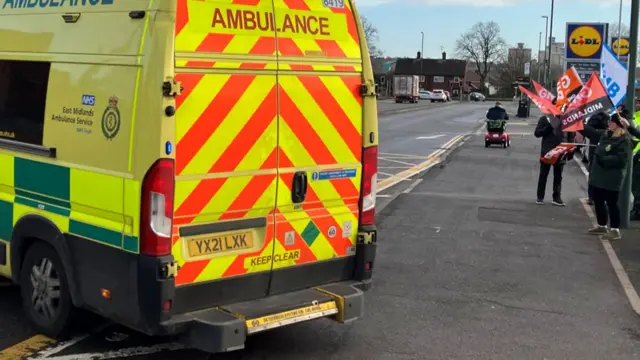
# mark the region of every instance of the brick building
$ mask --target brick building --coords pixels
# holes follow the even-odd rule
[[[441,59],[416,59],[406,58],[397,60],[394,75],[421,75],[421,68],[420,64],[422,60],[422,71],[421,88],[428,90],[440,89],[447,90],[453,93],[464,84],[466,72],[467,64],[466,60],[450,59],[446,59],[446,53],[443,51]]]

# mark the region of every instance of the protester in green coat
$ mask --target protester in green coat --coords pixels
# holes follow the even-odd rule
[[[593,197],[598,225],[588,231],[592,234],[603,235],[603,239],[616,240],[621,238],[620,229],[620,210],[618,204],[619,193],[622,187],[628,165],[628,158],[632,150],[632,145],[630,137],[626,129],[630,124],[617,113],[610,117],[607,130],[598,130],[587,124],[581,133],[591,139],[600,136],[593,158],[593,162],[589,176],[589,184],[592,188]],[[609,222],[609,229],[606,227]]]

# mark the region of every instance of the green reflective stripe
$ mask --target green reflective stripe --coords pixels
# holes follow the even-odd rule
[[[71,210],[41,203],[33,200],[16,196],[15,203],[31,207],[37,209],[53,213],[67,217],[70,217]]]
[[[14,184],[15,188],[29,192],[51,197],[59,200],[70,201],[70,168],[19,158],[17,156],[14,161]]]
[[[125,250],[130,252],[137,253],[139,252],[139,242],[137,237],[128,235],[124,235],[123,248]]]
[[[69,225],[69,231],[72,235],[76,235],[96,241],[105,244],[121,248],[123,241],[123,235],[122,233],[103,228],[80,222],[71,219]]]
[[[13,228],[13,204],[5,201],[0,200],[0,240],[10,241]]]
[[[49,197],[34,193],[27,192],[19,189],[15,189],[16,197],[21,197],[35,201],[41,203],[45,205],[53,205],[65,209],[71,209],[70,201],[61,200],[54,198]]]

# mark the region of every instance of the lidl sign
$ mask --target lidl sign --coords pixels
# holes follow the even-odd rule
[[[567,23],[566,59],[600,59],[604,41],[606,43],[608,26],[602,23],[594,23],[590,24],[584,23]]]
[[[612,40],[612,44],[611,49],[613,50],[614,54],[621,56],[625,56],[629,55],[630,49],[630,41],[629,37],[613,37]]]

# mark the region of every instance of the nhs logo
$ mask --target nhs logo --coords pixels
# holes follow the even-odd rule
[[[82,105],[87,106],[95,106],[95,96],[93,95],[83,95],[82,98]]]

